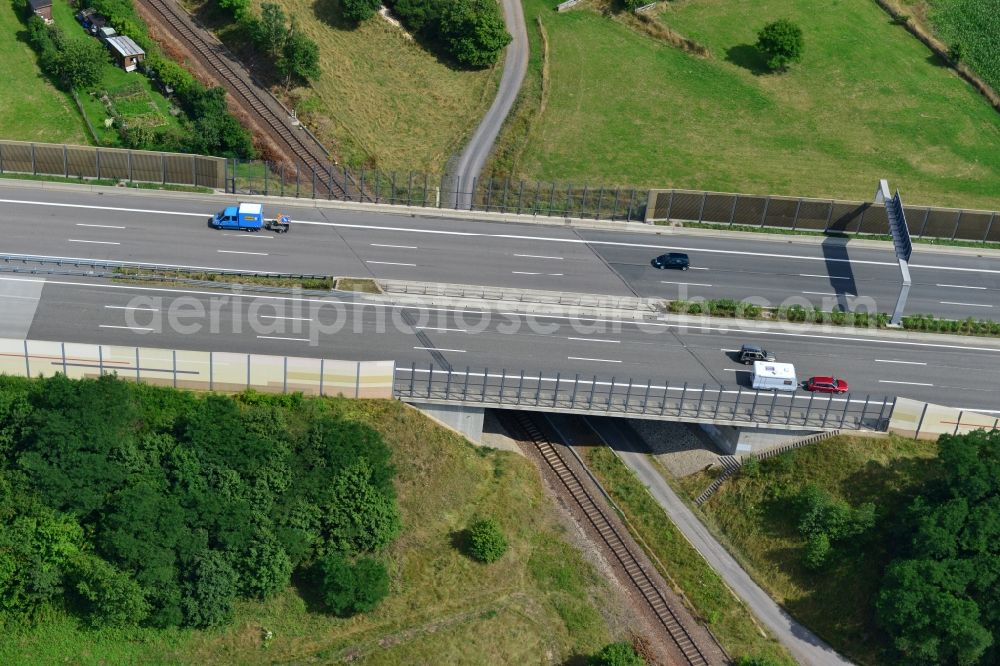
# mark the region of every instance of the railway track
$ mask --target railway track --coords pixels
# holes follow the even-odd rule
[[[710,662],[671,608],[667,600],[659,588],[642,567],[623,537],[590,493],[558,447],[543,432],[535,421],[537,417],[526,412],[512,412],[511,419],[526,439],[535,445],[546,463],[555,474],[583,512],[590,523],[624,569],[632,585],[641,595],[666,631],[669,638],[676,646],[690,666],[709,666]]]
[[[277,141],[288,147],[291,155],[317,174],[317,193],[327,192],[336,198],[347,198],[344,184],[339,182],[334,165],[330,162],[321,146],[311,140],[305,140],[296,130],[292,129],[267,101],[265,94],[247,83],[233,64],[219,53],[218,46],[206,40],[201,32],[193,26],[190,16],[172,0],[144,0],[171,28],[177,37],[187,43],[204,63],[217,72],[227,85],[230,91],[244,107],[251,111],[264,123]]]

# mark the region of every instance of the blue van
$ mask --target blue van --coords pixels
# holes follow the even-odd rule
[[[225,208],[213,217],[211,223],[215,229],[232,229],[256,231],[261,229],[263,225],[263,209],[262,204],[246,203],[241,203],[238,207],[234,206]]]

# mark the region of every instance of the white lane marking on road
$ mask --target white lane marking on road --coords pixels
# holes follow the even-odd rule
[[[727,349],[723,348],[719,350],[722,352],[735,352],[742,351],[739,349]]]
[[[849,280],[853,278],[842,276],[835,276],[815,274],[801,274],[800,272],[799,276],[804,277],[808,277],[825,279],[838,280]]]
[[[303,341],[308,342],[311,340],[308,338],[301,338],[283,337],[273,336],[257,335],[256,337],[259,339],[264,339],[284,341]]]
[[[131,310],[143,311],[158,312],[160,309],[155,308],[124,306],[108,305],[103,306],[108,309],[112,309]]]
[[[621,360],[605,359],[590,358],[582,357],[573,357],[571,356],[566,358],[569,360],[576,360],[593,362],[616,363],[621,363]]]
[[[936,284],[937,287],[954,288],[968,289],[981,290],[986,290],[988,287],[978,286],[967,286],[963,285],[943,284]]]
[[[989,304],[980,304],[957,302],[953,302],[941,301],[938,303],[952,305],[974,307],[979,307],[992,308],[993,306]]]
[[[5,294],[0,294],[0,298],[20,299],[27,300],[39,300],[40,297],[34,296],[13,295]]]
[[[567,337],[568,340],[582,341],[589,342],[599,342],[620,344],[622,340],[604,339],[592,338],[576,337]]]
[[[80,223],[76,223],[76,226],[98,228],[103,228],[123,230],[127,228],[124,226],[108,225],[96,224]]]
[[[420,326],[416,326],[414,330],[427,330],[443,332],[457,332],[468,333],[467,329],[456,328],[434,327]]]
[[[737,369],[733,369],[727,368],[722,370],[729,372],[736,372],[741,371]]]
[[[384,261],[380,261],[366,260],[366,263],[372,264],[387,265],[414,267],[416,266],[416,264],[410,263],[388,262]]]
[[[49,279],[0,276],[0,281],[33,282],[70,287],[115,289],[127,291],[143,291],[183,295],[222,296],[229,298],[247,298],[321,304],[326,303],[359,308],[371,307],[376,308],[407,309],[432,312],[499,315],[512,318],[524,318],[526,313],[449,308],[404,306],[376,303],[354,303],[332,299],[319,299],[284,296],[270,296],[266,295],[139,286],[63,281]],[[695,324],[681,324],[644,321],[642,327],[689,329],[703,331],[752,335],[763,335],[810,339],[944,349],[1000,354],[1000,348],[924,342],[908,340],[891,340],[850,336],[846,332],[828,335],[811,334]],[[540,319],[599,322],[613,324],[636,325],[636,320],[624,320],[593,318],[583,318],[570,316],[533,314],[532,318]]]
[[[512,271],[512,274],[525,275],[541,275],[541,273],[539,272],[532,272],[516,271]]]
[[[370,243],[370,246],[377,247],[391,248],[404,249],[419,249],[418,246],[398,245],[388,244]]]
[[[910,382],[887,380],[879,380],[879,383],[892,384],[907,385],[916,386],[933,387],[933,384],[929,383]]]
[[[811,295],[837,296],[838,294],[831,292],[819,292],[807,291],[803,291],[800,293]]]
[[[283,316],[273,315],[257,314],[256,316],[260,318],[279,319],[287,320],[306,321],[311,321],[314,319],[307,317],[301,317]]]
[[[680,285],[693,286],[712,287],[712,284],[698,283],[683,282],[671,281],[665,281],[661,280],[660,282],[663,284],[673,284]]]
[[[513,256],[517,257],[528,258],[548,259],[555,260],[564,260],[564,257],[554,256],[537,255],[523,254],[514,254]]]
[[[67,239],[68,242],[84,243],[97,244],[118,245],[122,244],[120,242],[104,241],[78,239],[77,239]]]
[[[243,251],[221,250],[221,249],[216,251],[219,253],[249,255],[268,256],[268,253],[258,252]]]
[[[412,228],[314,221],[296,220],[297,225],[308,225],[383,231],[391,231],[467,237],[483,237],[503,239],[552,242],[572,244],[597,245],[663,250],[674,250],[729,255],[755,256],[769,258],[830,262],[865,265],[896,266],[898,262],[833,258],[818,256],[795,255],[681,246],[658,245],[645,243],[632,243],[621,241],[601,241],[576,238],[563,238],[509,234],[491,234],[479,232],[465,232],[449,230],[416,229]],[[6,199],[0,199],[0,203],[60,207],[138,213],[146,213],[208,218],[211,214],[116,207]],[[910,268],[928,269],[990,274],[1000,274],[1000,269],[990,269],[910,264]]]
[[[710,270],[709,268],[705,267],[699,267],[689,266],[689,270],[700,270],[705,271]]]
[[[925,366],[928,364],[925,362],[918,362],[908,361],[894,360],[878,359],[874,359],[875,362],[913,365]]]
[[[136,331],[153,331],[153,328],[143,327],[135,327],[118,325],[114,325],[100,324],[99,327],[101,328],[124,329]]]
[[[426,347],[414,346],[413,349],[418,350],[434,351],[443,352],[462,353],[466,353],[466,350],[450,349],[439,348],[433,347]]]

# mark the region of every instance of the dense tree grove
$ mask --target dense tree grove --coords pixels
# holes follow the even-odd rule
[[[108,62],[110,57],[106,49],[96,40],[81,41],[67,39],[59,26],[52,24],[46,25],[39,16],[31,16],[27,23],[27,32],[29,41],[38,54],[40,67],[47,75],[66,90],[77,90],[93,86],[100,80],[104,65]]]
[[[478,68],[489,67],[498,61],[504,49],[512,39],[505,26],[501,9],[495,0],[393,0],[387,3],[407,28],[427,43],[443,50],[458,63],[467,67]]]
[[[211,627],[229,622],[237,599],[263,599],[288,586],[293,569],[311,570],[319,562],[342,562],[344,568],[323,591],[336,605],[335,612],[346,614],[371,610],[388,591],[388,575],[374,557],[400,532],[400,520],[393,489],[389,451],[378,434],[365,426],[337,418],[322,401],[292,396],[202,396],[107,378],[77,382],[60,376],[37,381],[0,377],[0,624],[34,618],[49,606],[65,607],[93,626],[145,625]]]
[[[893,542],[898,547],[897,558],[888,566],[877,602],[877,614],[903,664],[966,665],[1000,663],[1000,651],[997,640],[1000,636],[1000,432],[977,431],[966,435],[941,437],[939,441],[940,478],[929,483],[899,520]]]

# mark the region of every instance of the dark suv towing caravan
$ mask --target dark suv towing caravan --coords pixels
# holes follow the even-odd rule
[[[776,360],[775,356],[767,351],[756,345],[744,344],[738,352],[738,360],[745,365],[751,365],[757,361],[763,361],[772,362]]]
[[[673,268],[683,270],[688,270],[689,266],[689,258],[687,254],[671,252],[666,254],[661,255],[652,260],[651,264],[654,268],[661,269]]]

